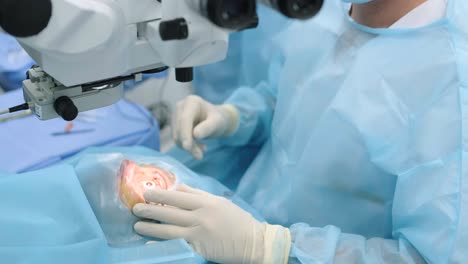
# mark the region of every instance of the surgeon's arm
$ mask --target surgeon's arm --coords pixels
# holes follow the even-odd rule
[[[197,159],[202,159],[206,147],[198,141],[210,138],[222,138],[221,143],[233,146],[241,146],[249,144],[255,144],[260,145],[268,138],[273,117],[274,108],[276,103],[276,93],[277,79],[283,64],[279,54],[277,59],[272,61],[268,66],[270,78],[260,83],[254,88],[243,87],[238,89],[223,105],[216,105],[212,104],[198,96],[189,96],[177,104],[172,124],[173,139],[177,145],[189,152]]]
[[[295,224],[290,229],[292,239],[289,263],[390,263],[426,263],[424,259],[412,245],[409,241],[402,237],[395,239],[372,238],[368,239],[360,235],[342,233],[339,228],[333,226],[329,226],[322,228],[317,228],[311,227],[306,224]]]
[[[253,68],[259,68],[262,73],[267,72],[267,78],[252,87],[239,87],[224,104],[220,105],[213,104],[198,96],[189,96],[178,103],[173,116],[172,126],[173,138],[176,144],[183,149],[191,153],[196,159],[202,159],[206,148],[200,140],[219,138],[223,139],[218,143],[233,146],[242,146],[250,144],[260,145],[267,139],[270,133],[274,109],[276,104],[277,90],[287,51],[284,41],[288,37],[281,37],[288,32],[284,31],[261,48],[263,56],[269,60],[260,60],[252,59],[256,64]],[[255,47],[248,46],[241,49],[255,49]],[[253,70],[250,65],[248,69]]]
[[[467,184],[463,182],[461,155],[456,153],[416,167],[398,175],[397,183],[393,202],[392,217],[393,230],[392,239],[374,238],[368,238],[358,235],[342,233],[339,228],[331,226],[323,228],[311,227],[305,224],[296,224],[291,227],[292,247],[290,258],[290,263],[426,263],[465,263],[468,256],[467,246],[466,213],[466,198],[464,194]],[[321,212],[309,212],[314,215]],[[308,206],[304,205],[305,211]]]
[[[225,145],[240,146],[251,144],[261,144],[270,136],[271,128],[277,97],[277,89],[280,73],[283,66],[283,57],[279,52],[271,61],[269,66],[268,79],[261,82],[254,88],[246,87],[242,87],[235,91],[233,94],[224,104],[233,105],[238,112],[238,121],[237,128],[232,135],[224,140]]]

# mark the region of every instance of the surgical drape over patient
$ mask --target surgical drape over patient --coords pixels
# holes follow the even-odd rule
[[[0,174],[0,211],[0,255],[2,263],[121,263],[163,263],[170,261],[177,263],[201,263],[200,258],[187,243],[181,240],[173,241],[160,241],[156,244],[146,245],[147,239],[136,234],[132,228],[137,219],[121,199],[120,191],[120,176],[124,175],[129,176],[129,170],[144,177],[138,178],[136,182],[151,182],[160,187],[169,188],[181,182],[227,198],[258,216],[250,207],[235,196],[225,187],[215,180],[198,176],[174,160],[158,152],[138,147],[132,148],[102,148],[90,149],[71,158],[63,164],[44,170],[18,175],[10,175]]]

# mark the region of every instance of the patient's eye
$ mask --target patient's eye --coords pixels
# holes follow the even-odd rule
[[[153,188],[155,187],[155,183],[151,181],[145,181],[147,182],[143,182],[143,185],[147,188]]]
[[[121,165],[119,172],[119,186],[120,198],[124,205],[131,210],[137,203],[145,203],[144,194],[146,190],[153,190],[157,188],[164,190],[171,190],[175,185],[177,180],[174,174],[170,171],[160,167],[152,165],[139,165],[133,161],[128,160],[124,160]]]

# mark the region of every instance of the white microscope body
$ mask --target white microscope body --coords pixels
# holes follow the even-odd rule
[[[259,24],[256,9],[257,0],[4,0],[0,4],[0,28],[15,36],[30,56],[37,62],[38,66],[29,70],[23,88],[26,104],[12,108],[8,112],[31,109],[42,121],[60,116],[67,121],[75,119],[79,113],[115,103],[123,96],[123,81],[133,79],[138,81],[143,73],[150,73],[164,70],[170,67],[176,68],[176,79],[183,82],[191,81],[193,77],[193,67],[213,63],[224,59],[227,53],[229,33],[255,27]],[[305,19],[312,17],[320,10],[323,0],[259,0],[257,1],[267,5],[292,18]]]
[[[189,76],[191,67],[217,62],[225,58],[227,52],[229,31],[216,26],[200,14],[196,8],[198,1],[182,0],[168,0],[160,2],[155,0],[52,0],[53,11],[48,26],[36,36],[17,39],[40,67],[31,69],[28,73],[29,78],[23,85],[25,100],[30,103],[31,110],[42,120],[54,118],[60,115],[67,120],[73,120],[79,112],[85,111],[113,104],[123,97],[122,81],[139,77],[142,72],[160,69],[167,66],[187,70]],[[180,19],[181,26],[173,23],[161,29],[161,23]]]

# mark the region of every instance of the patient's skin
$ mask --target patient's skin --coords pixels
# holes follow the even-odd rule
[[[124,205],[131,210],[136,203],[146,203],[143,194],[148,190],[158,188],[166,190],[170,189],[175,185],[176,179],[175,175],[168,171],[152,165],[144,165],[140,166],[134,162],[129,160],[124,160],[121,165],[119,173],[120,185],[119,191],[120,193],[120,198]]]

